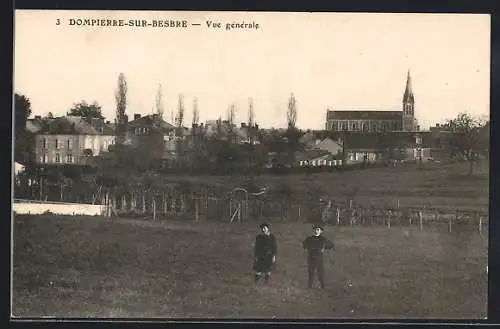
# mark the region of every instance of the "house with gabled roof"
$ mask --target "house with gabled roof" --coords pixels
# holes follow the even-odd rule
[[[40,164],[51,164],[60,165],[64,164],[75,165],[81,165],[88,164],[88,158],[99,154],[108,151],[109,146],[115,143],[115,133],[109,122],[105,122],[103,118],[87,118],[75,116],[63,116],[47,120],[42,122],[36,132],[35,143],[35,150],[36,162]]]
[[[430,134],[425,132],[410,132],[398,131],[400,132],[378,133],[360,133],[350,132],[344,134],[344,140],[346,164],[352,164],[366,162],[371,163],[385,161],[411,161],[420,160],[425,161],[430,158],[431,142]]]

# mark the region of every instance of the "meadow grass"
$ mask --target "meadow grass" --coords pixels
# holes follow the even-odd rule
[[[52,216],[19,216],[14,217],[13,302],[13,316],[101,317],[279,318],[483,318],[487,309],[487,237],[472,231],[419,230],[414,227],[394,226],[390,229],[380,226],[354,227],[328,226],[324,235],[333,240],[337,248],[326,256],[326,289],[307,289],[307,273],[305,255],[300,243],[311,231],[311,225],[278,223],[271,225],[279,244],[276,268],[269,285],[254,286],[252,269],[253,245],[258,223],[181,222],[172,220],[152,222],[121,218],[111,220],[98,217]]]
[[[258,175],[253,177],[256,186],[269,186],[271,192],[283,185],[288,185],[295,203],[304,202],[310,193],[314,194],[320,193],[342,202],[352,199],[357,203],[364,206],[379,205],[385,205],[393,207],[398,199],[401,207],[413,207],[418,208],[427,207],[443,209],[462,209],[466,211],[488,211],[489,197],[489,164],[485,162],[480,162],[476,164],[473,175],[467,175],[468,163],[459,163],[445,164],[425,163],[419,168],[414,164],[405,164],[395,167],[386,167],[330,172],[313,173],[305,171],[303,173],[283,175]],[[187,183],[197,187],[201,184],[211,187],[218,187],[227,192],[235,187],[244,185],[247,177],[239,178],[232,176],[199,176],[165,175],[166,180],[175,183]],[[313,199],[318,201],[316,194]]]

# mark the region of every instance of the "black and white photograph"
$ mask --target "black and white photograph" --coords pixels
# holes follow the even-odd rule
[[[490,15],[477,14],[260,12],[231,11],[14,10],[12,212],[11,319],[204,319],[249,320],[436,319],[487,320],[490,152]]]

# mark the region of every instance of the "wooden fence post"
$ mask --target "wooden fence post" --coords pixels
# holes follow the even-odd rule
[[[452,219],[450,216],[448,223],[448,232],[451,233],[452,231]]]
[[[198,221],[199,219],[199,210],[198,199],[196,199],[195,202],[195,220]]]
[[[145,192],[143,189],[142,196],[142,212],[143,214],[146,213],[146,209],[145,196]]]
[[[106,195],[106,200],[107,217],[110,217],[111,215],[110,199],[109,192],[107,192]]]
[[[167,212],[166,196],[164,190],[162,193],[162,209],[164,216]]]
[[[479,234],[482,235],[482,218],[483,218],[478,211],[477,215],[479,218],[478,217],[479,221]]]
[[[122,202],[121,207],[122,211],[127,211],[126,196],[124,193],[122,196]]]
[[[423,229],[423,216],[422,211],[420,211],[418,212],[419,220],[419,230],[422,231]]]
[[[300,223],[301,221],[301,206],[299,203],[298,208],[298,217]]]
[[[392,213],[390,210],[388,213],[388,217],[387,224],[389,230],[391,227],[391,221]]]
[[[152,201],[153,213],[153,221],[156,221],[156,202],[154,196],[153,197]]]
[[[455,214],[455,223],[457,223],[459,218],[459,211],[457,210]],[[450,218],[449,225],[449,231],[451,234],[452,226],[452,220],[454,219]]]
[[[340,223],[340,208],[338,207],[336,207],[336,217],[337,225],[341,224]]]

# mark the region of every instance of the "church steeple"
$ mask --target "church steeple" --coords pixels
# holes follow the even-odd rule
[[[410,70],[408,70],[407,76],[406,87],[404,92],[402,104],[403,106],[402,111],[403,109],[403,131],[412,131],[417,128],[417,124],[414,111],[415,107],[415,103],[414,96],[412,88],[412,83],[411,79]]]
[[[406,86],[405,91],[403,97],[403,111],[404,115],[413,116],[414,116],[414,102],[415,104],[411,80],[410,70],[408,70],[407,77]]]
[[[414,96],[413,94],[411,81],[410,70],[409,71],[408,69],[406,86],[403,98],[403,103],[414,103]]]

